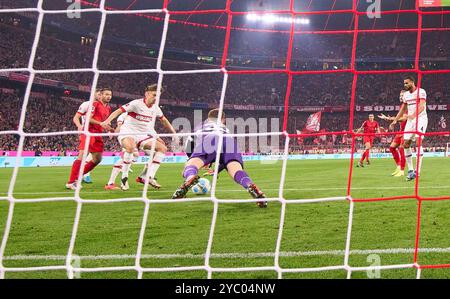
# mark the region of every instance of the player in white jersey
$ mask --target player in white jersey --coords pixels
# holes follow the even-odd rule
[[[417,131],[421,133],[425,133],[427,128],[428,122],[426,107],[426,99],[427,97],[426,92],[423,88],[417,89],[415,78],[409,76],[404,79],[404,87],[405,91],[402,96],[402,99],[404,104],[390,126],[391,130],[399,119],[407,112],[407,121],[404,132],[410,132]],[[403,146],[405,151],[405,156],[408,167],[407,181],[414,180],[420,173],[423,158],[423,149],[420,147],[421,158],[417,157],[419,160],[417,171],[415,171],[412,159],[411,143],[416,140],[419,135],[415,133],[405,133],[404,136]],[[422,140],[425,137],[421,134]]]
[[[115,162],[113,166],[112,171],[110,178],[108,182],[103,189],[108,190],[115,190],[120,189],[115,183],[117,177],[120,172],[121,172],[123,164],[123,158],[121,157],[120,159]],[[118,117],[117,122],[117,126],[115,130],[115,134],[116,133],[120,132],[120,129],[124,122],[127,115],[127,113],[123,113]],[[133,158],[132,163],[136,163],[139,156],[139,152],[136,148],[133,153]],[[132,172],[130,168],[128,172]]]
[[[157,189],[161,187],[156,180],[155,176],[164,157],[167,151],[167,147],[161,138],[156,138],[156,133],[154,126],[157,117],[167,129],[175,135],[175,130],[169,121],[163,114],[159,106],[155,105],[157,90],[157,85],[153,84],[146,87],[145,92],[145,98],[134,100],[116,110],[101,125],[107,127],[112,121],[123,113],[127,111],[127,116],[124,123],[120,129],[120,133],[129,133],[118,137],[120,144],[125,151],[123,156],[122,177],[121,187],[123,191],[129,189],[128,178],[129,169],[133,158],[133,151],[136,149],[150,152],[154,143],[155,145],[155,153],[147,170],[149,179],[148,183],[153,187]],[[148,175],[144,172],[135,180],[140,183],[145,183],[145,177]]]
[[[85,101],[80,105],[78,110],[76,114],[74,115],[73,120],[74,123],[77,127],[78,131],[82,131],[85,121],[85,116],[88,110],[89,105],[89,101]],[[83,182],[90,184],[92,181],[90,176],[90,172],[86,173],[83,177]],[[99,100],[101,97],[102,93],[100,88],[96,89],[95,97],[95,101]],[[89,152],[89,154],[87,157],[86,162],[92,161],[92,156]]]

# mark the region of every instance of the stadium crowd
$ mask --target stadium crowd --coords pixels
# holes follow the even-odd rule
[[[64,96],[58,96],[56,92],[48,92],[45,97],[31,97],[28,103],[26,116],[24,124],[24,131],[28,133],[40,133],[77,130],[71,120],[81,102]],[[66,151],[75,150],[78,144],[78,137],[74,135],[62,135],[58,136],[36,137],[25,138],[24,149],[32,151]],[[7,131],[16,130],[18,127],[22,102],[23,91],[17,90],[11,94],[0,93],[4,104],[0,110],[0,131]],[[283,113],[275,111],[271,112],[255,110],[247,111],[225,110],[227,118],[234,119],[241,118],[245,121],[251,118],[255,119],[259,127],[263,118],[267,119],[269,124],[272,117],[276,119],[276,127],[268,125],[267,130],[277,132],[282,129],[283,121]],[[321,129],[331,132],[347,131],[349,127],[349,112],[327,113],[323,112],[321,123]],[[195,127],[194,120],[194,108],[163,105],[162,109],[169,120],[173,121],[179,118],[185,118],[191,122],[191,128]],[[335,139],[329,134],[325,139],[309,137],[304,139],[302,145],[322,146],[349,146],[350,138],[343,142],[343,135],[338,135]],[[288,132],[293,133],[305,127],[306,121],[310,113],[294,111],[290,111],[288,121]],[[445,121],[450,119],[450,111],[429,111],[430,124],[427,132],[446,131],[442,126],[442,117]],[[3,150],[17,150],[18,135],[0,135],[0,142]],[[425,147],[444,147],[450,140],[448,136],[435,136],[425,139]],[[104,138],[107,151],[117,151],[117,142],[115,138]],[[367,119],[368,113],[355,113],[354,128],[359,127],[362,122]],[[378,146],[387,147],[387,141],[378,137]],[[382,121],[378,121],[383,128],[387,128],[388,124]],[[162,128],[158,123],[157,128],[158,132],[165,133]],[[206,117],[206,109],[201,114]],[[280,139],[280,147],[285,142]],[[250,132],[248,127],[245,132]],[[296,147],[295,142],[291,146]]]
[[[134,69],[155,69],[163,23],[149,18],[113,15],[108,17],[98,61],[99,69],[113,70]],[[35,69],[91,68],[96,40],[92,36],[97,34],[99,22],[99,13],[84,14],[82,21],[56,15],[46,16],[34,63]],[[170,23],[162,69],[175,70],[218,68],[226,32],[215,29]],[[301,106],[340,107],[349,110],[353,77],[350,73],[294,76],[291,90],[288,129],[292,134],[302,129],[309,114],[295,107]],[[228,117],[278,118],[281,129],[287,81],[286,74],[248,74],[229,76],[225,104],[279,106],[272,111],[239,109],[226,111]],[[414,68],[411,59],[415,57],[416,33],[368,33],[359,35],[356,55],[358,69],[371,69]],[[288,35],[240,31],[231,31],[228,66],[241,69],[264,68],[283,68],[287,51]],[[292,70],[323,70],[348,68],[351,55],[352,34],[327,35],[301,34],[294,37],[292,64]],[[223,74],[218,72],[203,74],[165,75],[163,83],[166,90],[162,97],[172,104],[162,108],[171,121],[179,117],[192,118],[194,108],[176,106],[181,102],[218,105],[223,82]],[[61,90],[47,89],[45,97],[31,98],[27,108],[27,115],[24,127],[24,132],[48,132],[73,130],[72,117],[82,100],[88,98],[89,94],[77,93],[78,102],[69,100]],[[0,68],[25,68],[28,64],[30,51],[35,34],[36,18],[31,15],[3,14],[0,19],[0,35],[1,41]],[[394,105],[398,103],[398,95],[402,85],[402,74],[384,75],[360,75],[357,82],[355,105]],[[444,32],[423,32],[420,68],[425,69],[448,68],[449,41],[443,37]],[[110,86],[115,91],[139,96],[143,93],[142,88],[150,82],[156,82],[158,73],[104,74],[99,77],[98,86]],[[1,81],[13,89],[13,93],[1,93],[0,131],[17,129],[24,90],[23,84]],[[78,141],[75,135],[27,138],[24,149],[44,151],[61,151],[75,149]],[[429,106],[447,104],[450,94],[448,74],[424,75],[422,85],[427,90]],[[38,74],[37,77],[57,80],[76,85],[91,86],[93,77],[93,72]],[[322,127],[330,132],[348,130],[349,116],[348,112],[323,112]],[[430,112],[429,132],[442,130],[440,119],[450,120],[448,111]],[[2,149],[12,150],[16,148],[18,137],[13,135],[0,135]],[[339,144],[343,139],[329,137],[325,140],[305,137],[304,144]],[[428,138],[426,142],[430,146],[440,146],[448,142],[448,136]],[[192,55],[216,55],[212,63],[190,59]],[[355,128],[368,116],[364,113],[355,113]],[[117,140],[106,138],[106,148],[111,150],[117,147]],[[131,99],[115,97],[116,104],[124,103]],[[116,21],[118,17],[127,19],[127,27]],[[76,27],[76,32],[68,29]]]

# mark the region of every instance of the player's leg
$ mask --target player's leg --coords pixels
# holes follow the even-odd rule
[[[364,135],[363,140],[365,148],[363,153],[357,165],[357,167],[364,167],[364,165],[363,163],[367,156],[369,151],[367,145],[369,141],[369,137]]]
[[[69,189],[75,190],[77,186],[76,181],[77,181],[81,166],[82,160],[84,154],[84,150],[81,150],[80,148],[84,147],[84,143],[83,139],[80,138],[80,142],[79,150],[77,158],[73,163],[70,174],[68,182],[66,184],[66,188]]]
[[[98,165],[99,165],[102,160],[103,148],[93,148],[95,152],[91,152],[92,158],[92,160],[88,162],[86,162],[83,172],[83,175],[91,171]]]
[[[398,136],[397,134],[395,138],[390,145],[389,150],[390,151],[397,166],[395,170],[391,175],[393,176],[397,176],[397,174],[401,171],[400,156],[398,148],[399,148],[399,143],[397,143],[397,136]]]
[[[404,172],[406,164],[405,151],[403,145],[404,142],[403,135],[404,134],[400,135],[398,139],[396,138],[395,140],[397,141],[398,147],[397,149],[399,154],[399,168],[400,170],[393,176],[398,177],[404,176]]]
[[[106,189],[104,190],[115,190],[120,189],[115,183],[117,177],[121,171],[122,169],[123,161],[122,156],[113,166],[110,178],[107,184],[104,188]]]
[[[72,166],[70,177],[68,183],[66,184],[66,188],[69,189],[75,189],[76,187],[76,182],[78,178],[78,175],[80,171],[84,151],[80,150],[77,158],[74,162]],[[83,175],[91,171],[97,165],[101,162],[102,153],[101,152],[97,153],[92,153],[92,160],[88,162],[86,162],[83,171]]]
[[[85,143],[87,138],[85,135],[80,135],[80,142],[78,148],[78,155],[72,166],[68,182],[65,188],[75,190],[76,188],[76,183],[81,167],[85,147]],[[101,138],[101,144],[98,143],[98,138],[96,141],[96,137],[92,136],[89,139],[89,144],[88,148],[89,152],[93,152],[98,150],[103,151],[103,142]],[[83,171],[83,175],[93,169],[92,164],[95,158],[91,156],[93,160],[86,162]]]
[[[407,180],[410,181],[416,178],[417,175],[419,175],[422,164],[423,156],[422,157],[423,150],[422,148],[418,149],[421,153],[421,155],[417,157],[418,161],[418,166],[417,173],[414,169],[412,158],[411,143],[418,138],[422,138],[422,142],[424,136],[413,133],[404,133],[404,141],[403,146],[405,150],[405,156],[406,162],[408,166],[408,173]],[[427,118],[419,118],[418,123],[418,132],[425,133],[427,128],[428,120]],[[416,131],[415,120],[408,120],[405,127],[405,132],[412,131]]]
[[[418,160],[417,171],[417,176],[419,176],[421,172],[422,166],[424,155],[424,151],[422,146],[419,147],[421,148],[417,147],[416,150],[416,159]]]
[[[188,180],[192,178],[193,177],[198,176],[199,169],[200,169],[205,165],[205,161],[202,159],[197,157],[193,157],[193,158],[188,160],[186,164],[183,172],[183,176],[185,180]]]
[[[417,170],[417,176],[419,176],[422,168],[422,166],[424,155],[424,151],[422,146],[423,142],[425,136],[421,135],[415,135],[419,138],[421,138],[420,142],[417,142],[418,148],[419,146],[420,144],[420,148],[417,149],[417,157],[418,161]],[[428,119],[426,118],[419,118],[418,127],[419,128],[418,131],[422,133],[424,133],[426,132],[428,123]],[[419,153],[420,151],[420,155]]]
[[[370,159],[369,161],[370,155],[370,151],[372,147],[373,142],[373,138],[370,138],[368,142],[367,141],[365,145],[366,151],[366,155],[365,157],[367,165],[370,165]]]
[[[192,158],[187,161],[184,168],[183,172],[184,182],[173,194],[172,199],[177,199],[184,198],[191,187],[197,183],[199,178],[198,172],[204,165],[213,162],[208,160],[214,160],[213,155],[204,155],[203,157],[197,156],[194,157],[194,153]]]
[[[151,161],[149,164],[148,168],[144,168],[143,172],[141,174],[137,179],[137,182],[143,183],[148,175],[149,180],[149,184],[153,187],[157,189],[161,188],[161,186],[156,180],[156,174],[164,158],[167,151],[167,147],[164,142],[160,139],[155,140],[153,138],[144,144],[143,144],[143,148],[146,154],[150,155],[154,143],[156,142],[155,147],[155,152],[153,156],[154,157],[150,157]]]
[[[83,171],[83,175],[87,174],[88,173],[94,169],[102,160],[102,155],[104,148],[103,138],[100,136],[94,136],[90,138],[89,145],[89,151],[91,158],[90,162],[86,160]],[[81,163],[82,156],[79,155],[78,158]]]
[[[357,167],[364,167],[364,165],[363,163],[367,156],[368,156],[369,152],[370,145],[368,137],[364,136],[364,144],[365,148],[360,160],[359,161],[357,165]]]
[[[131,166],[132,162],[134,156],[133,155],[134,150],[136,147],[136,143],[135,138],[134,138],[130,136],[126,136],[128,137],[121,138],[121,145],[124,150],[123,157],[122,171],[121,184],[121,189],[125,191],[129,189],[128,178],[129,174],[129,170]]]
[[[138,183],[145,184],[145,180],[148,170],[148,163],[146,163],[143,168],[141,172],[137,178],[136,177],[136,182]],[[145,150],[143,151],[147,157],[151,158],[151,150]]]
[[[225,165],[229,174],[234,180],[235,182],[239,184],[250,193],[251,196],[256,199],[261,198],[265,198],[265,195],[253,182],[249,176],[243,169],[243,161],[242,156],[239,151],[238,146],[236,139],[228,137],[223,138],[223,147],[220,162]],[[267,201],[260,201],[256,203],[259,207],[263,208],[267,207]]]
[[[253,182],[247,173],[243,170],[242,166],[239,162],[235,161],[232,161],[226,165],[227,170],[228,174],[232,177],[237,184],[241,185],[244,189],[248,189],[248,188]]]
[[[265,194],[259,189],[249,176],[243,169],[242,165],[242,161],[232,161],[228,163],[227,162],[226,167],[229,174],[234,180],[238,184],[248,191],[252,197],[256,199],[259,198],[265,198]],[[267,207],[267,201],[261,201],[256,203],[259,207],[263,208]]]
[[[365,148],[357,165],[357,167],[364,167],[363,160],[364,162],[367,152]]]
[[[145,180],[148,172],[149,164],[151,165],[153,163],[154,153],[152,156],[152,149],[155,139],[153,138],[147,139],[149,138],[146,138],[141,141],[137,143],[140,148],[148,158],[149,162],[145,164],[143,169],[139,175],[136,179],[137,184],[138,183],[145,184]],[[155,154],[156,152],[156,144],[155,146]]]
[[[411,180],[415,178],[415,172],[413,163],[412,158],[411,144],[416,134],[412,133],[404,133],[404,139],[403,146],[405,153],[405,157],[406,163],[408,167],[408,171],[407,180]],[[406,132],[410,132],[415,131],[416,127],[415,126],[415,121],[409,120],[406,123],[404,131]]]
[[[411,180],[415,178],[415,172],[413,163],[412,156],[411,146],[412,140],[406,138],[410,136],[405,136],[405,140],[404,141],[403,146],[405,153],[405,157],[406,163],[408,167],[408,171],[407,180]]]
[[[400,156],[400,168],[404,176],[404,171],[406,164],[405,151],[403,146],[404,145],[400,145],[398,149]],[[403,144],[403,139],[401,143],[402,144]]]
[[[133,153],[133,157],[132,164],[134,164],[138,162],[139,154],[139,153],[138,149],[135,149]],[[132,173],[133,173],[133,171],[131,167],[130,166],[129,172]]]
[[[83,175],[83,182],[88,183],[86,184],[91,184],[92,182],[91,175],[90,177],[90,172],[89,172]],[[92,161],[92,155],[90,152],[89,155],[87,157],[86,162],[88,162]]]

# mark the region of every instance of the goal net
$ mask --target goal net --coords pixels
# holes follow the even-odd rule
[[[354,184],[355,171],[354,167],[359,138],[368,134],[354,132],[363,123],[358,113],[365,107],[358,95],[360,82],[364,82],[363,88],[372,88],[367,84],[367,75],[376,77],[381,75],[394,76],[401,74],[396,80],[402,80],[403,76],[409,74],[416,75],[418,88],[427,88],[424,77],[445,76],[450,70],[443,67],[435,69],[429,68],[421,59],[422,39],[424,35],[436,32],[448,34],[449,28],[445,27],[444,23],[436,25],[424,24],[429,21],[429,17],[443,18],[448,15],[449,10],[424,10],[419,8],[418,1],[410,8],[404,9],[400,3],[400,8],[378,11],[359,6],[359,1],[353,0],[350,7],[340,9],[335,0],[331,9],[323,10],[311,8],[312,3],[318,1],[284,1],[285,8],[280,9],[262,8],[256,4],[253,9],[239,10],[234,10],[232,0],[226,0],[221,7],[210,9],[202,9],[201,1],[190,8],[182,10],[170,8],[180,1],[162,0],[159,8],[148,8],[144,5],[134,8],[121,5],[115,6],[108,6],[108,1],[104,0],[96,1],[73,1],[69,7],[47,8],[43,0],[37,0],[36,6],[26,5],[22,7],[0,7],[0,14],[18,14],[22,15],[31,14],[36,18],[36,26],[29,54],[28,62],[25,67],[16,67],[13,63],[0,69],[0,73],[10,73],[27,74],[26,86],[17,129],[13,129],[0,131],[1,136],[13,135],[18,136],[17,151],[14,165],[10,179],[7,184],[7,191],[0,197],[1,209],[5,208],[4,219],[0,250],[0,278],[7,278],[12,273],[62,271],[66,272],[68,278],[75,278],[81,273],[119,272],[123,271],[131,273],[134,277],[143,278],[150,273],[170,273],[192,271],[203,271],[207,273],[206,278],[215,278],[217,274],[231,272],[243,273],[248,272],[274,272],[278,278],[290,277],[294,274],[325,273],[336,271],[344,273],[346,278],[352,278],[355,274],[370,271],[400,270],[405,269],[414,270],[416,278],[421,278],[423,269],[442,269],[450,267],[450,263],[421,263],[420,258],[421,248],[422,206],[429,201],[440,201],[450,199],[450,195],[440,193],[435,196],[422,195],[420,188],[421,175],[415,180],[412,194],[405,195],[389,193],[374,197],[361,195],[360,190],[364,188],[361,184],[361,178],[358,178],[356,188]],[[265,249],[273,247],[270,251],[259,255],[270,260],[269,265],[261,265],[257,262],[242,266],[238,263],[223,267],[215,266],[211,260],[221,255],[214,253],[214,244],[221,238],[217,235],[219,230],[221,237],[231,232],[222,226],[227,222],[226,216],[220,213],[225,208],[228,214],[234,211],[229,207],[241,206],[259,201],[254,199],[230,197],[224,199],[219,193],[232,194],[221,189],[218,180],[218,164],[215,163],[210,194],[205,197],[194,197],[175,201],[168,198],[160,198],[149,190],[147,183],[139,196],[133,196],[116,198],[105,193],[102,199],[90,199],[90,195],[84,195],[80,188],[83,174],[78,175],[78,187],[76,191],[60,197],[41,197],[19,198],[15,192],[17,185],[17,181],[26,149],[27,141],[31,138],[45,137],[49,138],[78,136],[82,134],[86,135],[88,140],[97,136],[102,136],[106,139],[112,134],[104,133],[90,133],[86,127],[82,132],[74,130],[64,130],[52,132],[44,131],[30,133],[26,130],[27,122],[27,114],[34,85],[42,82],[39,76],[65,75],[73,73],[81,73],[92,74],[92,79],[89,84],[89,89],[83,91],[90,92],[89,112],[95,99],[95,91],[98,86],[102,76],[116,75],[127,76],[152,74],[147,77],[158,83],[156,105],[162,104],[162,91],[170,77],[197,74],[212,75],[220,77],[220,90],[216,94],[218,100],[215,104],[219,111],[219,119],[225,109],[232,109],[226,104],[227,93],[235,96],[230,85],[233,77],[242,76],[238,78],[244,82],[244,77],[279,76],[277,80],[285,80],[283,84],[284,90],[275,90],[265,104],[254,103],[252,110],[256,106],[271,107],[271,103],[277,100],[281,103],[275,113],[281,115],[282,123],[281,127],[278,131],[270,130],[263,132],[240,132],[227,134],[227,136],[241,138],[261,137],[280,138],[282,144],[278,153],[273,153],[273,159],[280,163],[279,178],[271,174],[265,175],[265,182],[270,182],[271,186],[276,189],[267,199],[269,206],[267,210],[276,209],[277,213],[271,213],[271,224],[264,228],[270,230],[276,229],[276,238],[264,244]],[[414,247],[398,251],[409,255],[409,259],[400,259],[402,262],[393,262],[366,266],[354,266],[350,261],[351,256],[358,253],[352,249],[352,237],[355,233],[354,228],[355,209],[359,205],[366,207],[365,203],[386,202],[390,204],[403,199],[408,199],[416,202],[414,232],[403,244],[412,244]],[[74,218],[71,222],[71,229],[67,249],[62,256],[64,260],[63,264],[49,264],[34,266],[12,267],[7,264],[13,259],[8,248],[15,245],[10,238],[19,223],[14,221],[17,211],[22,205],[33,206],[58,202],[69,202],[75,204],[75,211]],[[188,203],[211,203],[211,213],[208,217],[208,227],[204,232],[207,241],[202,254],[194,256],[187,254],[179,255],[180,260],[187,257],[200,262],[196,265],[185,266],[181,261],[180,265],[166,267],[146,266],[144,249],[148,236],[153,227],[148,224],[157,221],[164,221],[164,218],[152,220],[152,210],[165,205],[182,205]],[[111,266],[96,266],[88,267],[73,262],[80,258],[75,249],[79,238],[90,239],[83,235],[86,231],[80,229],[82,213],[94,207],[98,216],[109,205],[114,204],[130,205],[143,204],[143,209],[134,209],[132,221],[138,219],[140,228],[136,240],[137,244],[135,254],[123,258],[130,263]],[[84,67],[44,68],[36,67],[43,58],[38,52],[38,48],[42,43],[44,36],[53,32],[44,32],[44,19],[48,16],[58,16],[74,18],[79,14],[96,13],[100,15],[99,24],[89,24],[93,27],[97,27],[97,34],[93,36],[83,36],[81,40],[82,45],[92,44],[93,52],[93,58],[92,63]],[[109,70],[98,66],[102,63],[102,43],[112,43],[111,39],[104,39],[105,30],[109,19],[119,20],[120,16],[148,17],[161,25],[161,36],[158,49],[147,52],[153,60],[153,65],[146,60],[146,64],[134,68]],[[320,81],[329,82],[333,77],[342,78],[337,76],[346,76],[350,88],[347,97],[349,103],[344,102],[343,106],[347,105],[350,109],[341,111],[336,109],[338,117],[345,114],[348,119],[342,130],[329,131],[305,132],[296,133],[289,120],[294,112],[307,113],[301,108],[308,105],[297,104],[296,99],[303,92],[310,92],[306,89],[296,88],[300,81],[314,80],[320,85]],[[304,172],[314,180],[320,180],[316,173],[316,169],[306,162],[298,165],[298,169],[290,170],[288,164],[292,163],[295,154],[291,151],[292,145],[296,146],[299,138],[304,140],[308,138],[321,140],[321,136],[339,147],[343,147],[342,154],[349,154],[345,162],[345,168],[336,175],[345,178],[345,185],[338,197],[331,192],[317,198],[317,190],[321,190],[318,186],[316,190],[309,191],[305,188],[297,185],[287,178],[295,172]],[[197,61],[191,61],[192,68],[176,69],[171,70],[164,68],[164,61],[168,49],[167,41],[173,24],[182,24],[183,26],[202,27],[194,22],[200,17],[212,15],[219,17],[218,23],[208,25],[213,29],[222,32],[223,40],[219,46],[222,51],[222,56],[207,67],[196,68],[196,63],[213,59],[210,54],[198,55]],[[336,202],[345,204],[345,215],[340,215],[334,219],[340,221],[345,217],[345,228],[336,228],[336,232],[344,232],[345,238],[341,249],[320,252],[316,251],[307,251],[299,253],[283,251],[285,238],[292,238],[293,231],[300,236],[310,220],[310,226],[318,224],[313,213],[317,213],[317,217],[326,216],[323,211],[317,212],[313,206],[327,206],[332,208]],[[277,33],[278,28],[274,23],[284,23],[284,31],[278,34],[286,39],[285,54],[270,61],[272,66],[268,67],[263,60],[259,62],[257,57],[246,58],[245,53],[238,57],[234,55],[229,55],[230,49],[235,46],[230,44],[230,40],[235,32],[246,31],[245,26],[237,26],[234,21],[241,18],[245,18],[249,21],[260,21],[271,25],[259,31],[263,33]],[[360,37],[365,34],[376,34],[381,32],[394,33],[413,33],[408,38],[413,37],[414,55],[411,67],[401,61],[396,61],[388,67],[382,68],[375,62],[366,62],[358,54],[358,42],[368,37]],[[302,53],[303,48],[299,44],[303,38],[308,41],[315,36],[325,35],[337,36],[337,40],[342,41],[342,48],[347,48],[350,55],[348,61],[337,59],[333,60],[333,52],[328,53],[328,60],[318,62],[311,59],[307,64],[300,63],[298,57],[311,55],[310,51]],[[374,13],[374,17],[387,18],[394,16],[392,24],[398,23],[400,18],[412,18],[417,19],[417,27],[398,28],[394,25],[379,30],[374,24],[372,29],[367,23],[369,13]],[[323,260],[310,258],[312,262],[287,264],[282,262],[284,257],[294,256],[306,258],[316,255],[334,255],[339,258],[337,264],[330,261],[331,265],[324,264]],[[317,16],[327,19],[324,30],[308,30],[302,25],[309,25],[308,17],[313,18]],[[339,17],[345,17],[351,19],[349,28],[327,29]],[[309,215],[299,212],[296,219],[288,211],[291,206],[311,206]],[[449,132],[440,132],[424,133],[413,131],[421,136],[432,137],[449,135]],[[324,97],[322,101],[334,106],[341,106],[340,99]],[[322,234],[310,234],[312,244],[314,238],[323,238],[329,240],[329,234],[334,232],[328,231]],[[182,228],[173,225],[159,231],[160,234],[168,234]],[[387,48],[393,49],[405,39],[401,37],[395,37]],[[251,105],[244,105],[240,106],[235,103],[235,110],[245,114]],[[135,53],[129,57],[129,65],[136,66],[140,63],[133,63],[133,58],[139,60],[139,55]],[[369,248],[366,253],[382,253],[383,248]],[[375,134],[376,138],[383,136],[393,137],[397,132]],[[86,164],[88,145],[87,141],[81,168]],[[193,132],[182,132],[175,135],[179,137],[193,136]],[[244,259],[253,256],[244,250],[239,253]],[[175,134],[157,134],[163,138],[172,138]],[[224,135],[218,131],[214,133],[220,137],[219,148]],[[247,42],[247,50],[252,47],[252,41],[240,41]],[[339,119],[324,120],[339,124]],[[245,218],[237,221],[245,227]],[[395,91],[394,101],[397,106],[398,96]],[[97,248],[92,248],[94,254],[102,251]],[[87,123],[91,118],[91,112],[86,115]],[[196,215],[191,213],[191,217],[205,217],[205,215]],[[115,90],[114,81],[110,81],[111,87]],[[261,163],[260,167],[263,168],[270,164]],[[238,59],[239,67],[232,66]],[[165,259],[169,256],[159,256],[155,258]],[[189,107],[189,104],[182,103],[181,107]],[[448,142],[445,156],[449,155]],[[210,37],[206,35],[202,38],[207,41]],[[264,191],[264,179],[260,186]],[[177,173],[181,171],[182,167],[180,163]],[[171,43],[169,47],[174,47],[177,43]],[[101,244],[93,240],[89,240],[94,244]],[[385,109],[394,113],[398,110]],[[187,84],[180,79],[179,84]],[[327,169],[317,169],[326,173]],[[441,191],[445,191],[445,186],[441,186]],[[28,258],[33,259],[31,251]],[[389,234],[390,230],[386,230],[384,234]],[[159,246],[149,240],[153,246]],[[311,67],[315,62],[319,65]],[[119,136],[119,132],[111,136]],[[394,254],[394,250],[386,253]],[[127,85],[120,88],[128,89]],[[286,234],[287,226],[290,233]],[[74,52],[66,55],[76,55]],[[260,62],[263,67],[257,67]],[[419,138],[419,148],[422,142]],[[104,242],[114,242],[112,239]],[[115,214],[118,219],[122,216]],[[113,63],[112,59],[106,63]],[[363,244],[360,239],[358,245]],[[330,243],[329,248],[335,245]],[[23,258],[26,258],[26,249]],[[220,157],[219,151],[216,158]],[[405,191],[400,187],[400,192]],[[316,46],[322,46],[319,42]],[[325,90],[328,86],[322,86]],[[71,88],[67,88],[69,94]],[[328,104],[320,104],[324,107]],[[376,110],[370,110],[377,114]],[[296,130],[300,125],[296,124]],[[255,172],[259,172],[257,166]],[[242,234],[250,233],[242,231]],[[224,257],[232,257],[225,254]],[[120,40],[122,36],[115,39]],[[387,221],[396,221],[391,219]]]

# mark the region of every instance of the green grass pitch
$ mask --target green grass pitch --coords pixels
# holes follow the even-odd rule
[[[343,265],[350,202],[345,201],[302,204],[287,204],[281,248],[280,267],[285,268],[299,268]],[[185,203],[151,204],[144,240],[141,265],[147,267],[203,266],[214,205],[210,202],[187,202]],[[355,203],[349,264],[356,267],[365,267],[373,264],[371,253],[378,254],[381,265],[412,264],[417,220],[417,200],[410,199],[383,202]],[[267,209],[258,209],[254,203],[232,204],[220,204],[215,230],[210,263],[211,267],[240,267],[273,266],[282,204],[272,201]],[[76,210],[75,202],[46,202],[42,203],[19,203],[15,205],[13,220],[3,263],[5,267],[27,267],[63,265],[68,248]],[[74,253],[81,257],[81,267],[133,266],[145,204],[138,202],[106,204],[83,204]],[[297,161],[289,160],[287,166],[284,195],[286,199],[302,199],[345,196],[349,169],[349,160],[323,160]],[[450,201],[425,201],[422,205],[419,264],[450,264]],[[374,159],[369,167],[353,169],[352,198],[382,197],[414,194],[414,183],[389,176],[395,167],[392,159]],[[70,196],[74,193],[63,188],[69,173],[69,167],[20,168],[13,194],[17,199],[63,197]],[[419,195],[428,197],[450,195],[450,158],[425,158],[421,179]],[[109,177],[111,167],[101,166],[92,173],[93,184],[84,186],[81,193],[82,198],[99,200],[142,196],[142,186],[132,181],[130,191],[104,191],[103,187]],[[278,160],[275,164],[247,163],[246,170],[268,197],[278,197],[282,163]],[[169,198],[181,181],[182,164],[165,164],[159,169],[158,180],[164,187],[157,191],[149,189],[148,198]],[[229,178],[226,173],[221,173],[218,183],[218,198],[243,199],[251,197]],[[275,271],[249,272],[213,272],[213,278],[278,278]],[[66,278],[66,271],[46,271],[42,272],[7,272],[4,278]],[[207,278],[207,271],[184,271],[180,272],[145,273],[143,278]],[[346,278],[346,271],[336,271],[283,274],[283,278]],[[137,278],[136,271],[117,271],[119,272],[82,273],[80,278]],[[381,270],[380,278],[416,278],[416,269]],[[12,169],[0,169],[0,196],[7,196]],[[422,278],[450,278],[450,269],[422,270]],[[0,236],[3,236],[9,203],[0,200]],[[353,272],[352,278],[368,278],[367,272]],[[132,180],[142,166],[133,165]]]

